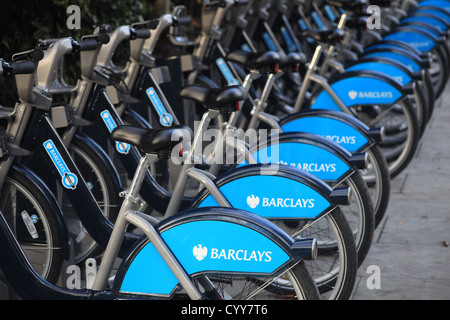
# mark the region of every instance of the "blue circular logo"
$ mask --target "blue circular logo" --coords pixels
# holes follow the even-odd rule
[[[160,117],[160,123],[164,126],[171,126],[173,121],[173,116],[168,113],[163,113]]]
[[[120,142],[116,142],[116,148],[119,153],[124,154],[128,154],[128,153],[130,149],[130,145],[126,143]]]
[[[62,183],[65,188],[70,189],[75,189],[78,182],[78,179],[76,175],[72,173],[66,173],[62,178]]]

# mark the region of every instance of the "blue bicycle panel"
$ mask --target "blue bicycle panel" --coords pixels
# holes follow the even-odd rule
[[[308,172],[320,179],[326,181],[339,182],[344,178],[352,171],[349,165],[337,155],[321,147],[306,143],[294,142],[284,142],[276,145],[276,147],[269,146],[264,148],[261,148],[253,154],[258,163],[274,163],[286,165]],[[246,160],[238,166],[247,165]],[[270,160],[275,159],[275,161]]]
[[[215,273],[220,272],[224,273],[271,274],[290,261],[290,258],[282,248],[266,236],[259,232],[239,224],[224,221],[203,220],[184,223],[164,231],[161,236],[187,273],[194,276],[198,273],[208,271]],[[129,266],[123,279],[120,288],[120,293],[162,295],[170,295],[176,288],[178,281],[168,266],[157,251],[152,243],[147,243],[137,254]]]
[[[418,8],[417,12],[421,12],[431,14],[436,16],[450,23],[450,12],[444,12],[430,8],[422,7],[424,8]]]
[[[372,70],[381,72],[391,77],[402,85],[410,83],[412,79],[410,76],[398,68],[394,66],[387,63],[379,62],[363,62],[365,63],[360,63],[346,69],[346,71],[361,70]]]
[[[409,58],[404,55],[398,53],[387,51],[381,51],[383,52],[378,52],[370,53],[363,55],[366,57],[375,57],[386,58],[394,60],[401,63],[409,69],[414,72],[421,70],[420,65],[418,64],[413,60]],[[379,46],[382,47],[382,45]],[[378,46],[373,46],[376,47]]]
[[[295,219],[299,218],[310,219],[314,219],[325,212],[329,210],[331,206],[330,202],[315,190],[308,186],[298,181],[280,176],[262,175],[252,175],[233,180],[219,187],[219,189],[233,207],[251,212],[268,219]],[[205,207],[218,206],[218,202],[209,194],[200,204],[198,207]]]
[[[319,135],[329,139],[338,144],[349,152],[359,152],[369,145],[368,139],[356,129],[345,123],[336,119],[326,118],[318,116],[311,117],[307,117],[294,119],[281,126],[283,132],[306,132]]]
[[[349,107],[356,105],[374,105],[372,104],[389,105],[395,103],[402,97],[402,93],[389,83],[377,78],[358,76],[341,79],[331,85],[332,89],[346,106]],[[324,109],[341,111],[338,105],[328,93],[324,90],[317,96],[310,109]]]
[[[419,2],[419,7],[430,6],[432,6],[444,9],[450,14],[450,3],[449,1],[439,0],[425,0],[427,1],[423,1]]]
[[[422,52],[429,52],[435,47],[436,43],[430,38],[422,34],[411,31],[399,31],[401,32],[396,32],[388,35],[383,38],[390,40],[400,41],[408,44]]]
[[[430,13],[434,13],[438,16],[444,18],[445,20],[450,22],[449,16],[447,14],[447,16],[441,12],[437,10],[434,10],[430,8],[426,8],[422,9],[421,7],[430,6],[430,7],[434,7],[446,10],[449,15],[450,13],[450,3],[449,1],[437,0],[426,0],[428,1],[423,1],[419,3],[419,6],[418,11],[420,12],[429,11]]]
[[[447,25],[440,21],[432,17],[424,16],[411,16],[401,20],[403,21],[401,22],[420,22],[425,23],[432,26],[436,28],[441,32],[445,32],[447,29]]]

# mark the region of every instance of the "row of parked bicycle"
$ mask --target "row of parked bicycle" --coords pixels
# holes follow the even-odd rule
[[[22,299],[320,299],[350,299],[357,271],[370,250],[373,234],[385,215],[389,202],[390,182],[408,166],[449,77],[448,26],[450,22],[450,0],[403,1],[293,0],[223,0],[202,2],[200,34],[191,39],[192,21],[184,5],[156,19],[118,27],[102,26],[80,40],[68,38],[40,40],[32,50],[15,54],[10,62],[1,60],[0,75],[14,77],[19,100],[13,108],[1,107],[0,212],[0,269],[14,293]],[[63,280],[67,265],[83,265],[88,258],[98,258],[99,267],[92,278],[86,278],[86,288],[69,289]],[[64,57],[79,55],[81,76],[75,87],[64,81]],[[155,51],[168,36],[178,55],[156,60]],[[373,4],[381,9],[381,29],[367,29],[368,19],[375,19],[366,9]],[[112,58],[123,43],[129,43],[129,60],[122,68]],[[115,269],[118,257],[122,263]]]

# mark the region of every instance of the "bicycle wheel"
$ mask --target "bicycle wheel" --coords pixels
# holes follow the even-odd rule
[[[256,276],[244,275],[225,276],[211,275],[206,274],[197,276],[195,282],[206,299],[245,300],[319,300],[319,295],[318,290],[305,265],[304,261],[299,261],[291,267],[283,271],[274,278],[264,278]],[[184,295],[181,291],[174,299],[178,299]],[[206,280],[207,285],[204,284]],[[204,288],[209,287],[209,289]]]
[[[408,98],[392,105],[379,105],[371,107],[365,106],[356,106],[352,108],[358,118],[371,128],[383,126],[386,130],[386,138],[379,145],[388,164],[391,179],[395,177],[405,169],[412,159],[416,151],[420,137],[420,130],[418,120],[414,108]]]
[[[350,226],[340,208],[336,208],[325,216],[311,223],[300,221],[296,222],[292,221],[276,224],[293,237],[310,238],[316,238],[318,243],[318,257],[312,261],[305,261],[306,268],[315,282],[320,294],[321,299],[336,300],[345,300],[350,298],[356,279],[357,266],[358,260],[356,247],[354,237]]]
[[[73,159],[86,183],[100,207],[104,215],[113,223],[116,219],[120,208],[121,202],[119,194],[122,190],[116,181],[113,177],[114,168],[109,164],[81,138],[76,135],[68,149]],[[63,209],[68,221],[69,231],[72,241],[74,253],[74,260],[76,264],[81,262],[90,257],[97,257],[103,250],[87,232],[69,202],[65,199]]]
[[[416,85],[414,91],[414,97],[411,101],[416,112],[418,119],[420,132],[420,136],[422,136],[426,128],[429,118],[429,113],[430,113],[429,109],[431,108],[427,102],[426,98],[425,93],[419,83],[416,83]]]
[[[375,218],[371,195],[367,186],[362,177],[360,172],[355,172],[338,187],[348,187],[351,191],[351,197],[349,205],[340,207],[349,224],[354,236],[356,248],[358,255],[358,266],[360,266],[368,254],[372,242],[375,225]]]
[[[63,249],[66,245],[62,242],[66,239],[58,226],[57,219],[53,214],[54,210],[53,207],[32,180],[13,168],[9,172],[2,190],[2,196],[0,202],[0,209],[11,230],[16,237],[30,263],[37,273],[50,282],[55,284],[58,279],[64,257]]]
[[[446,55],[442,47],[436,46],[431,52],[432,61],[430,69],[430,73],[434,87],[435,96],[436,100],[439,96],[440,97],[445,88],[448,79],[450,74],[449,69],[449,65],[448,67],[449,62],[446,58]]]
[[[388,165],[380,148],[377,144],[373,146],[367,150],[368,160],[368,164],[366,168],[360,172],[369,189],[371,196],[374,210],[375,222],[375,230],[385,215],[389,203],[390,195],[390,175]]]

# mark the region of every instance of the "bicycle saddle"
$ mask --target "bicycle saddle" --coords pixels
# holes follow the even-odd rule
[[[130,144],[137,147],[142,151],[146,153],[155,153],[161,156],[169,156],[173,148],[183,140],[183,133],[179,127],[156,129],[142,128],[125,125],[122,125],[113,130],[111,137],[113,140]]]
[[[245,51],[237,50],[231,52],[227,54],[227,60],[244,65],[244,66],[250,70],[258,70],[263,69],[267,67],[272,67],[276,64],[280,63],[281,58],[279,54],[274,51],[270,51],[259,53],[253,53]]]
[[[243,100],[247,99],[247,94],[244,88],[239,85],[222,88],[207,88],[193,85],[189,85],[183,88],[182,88],[179,94],[182,98],[192,100],[201,104],[205,106],[206,108],[219,110],[222,112],[230,112],[236,110],[236,103]]]
[[[305,56],[297,53],[290,53],[286,54],[280,52],[280,62],[279,64],[280,68],[288,69],[293,68],[298,68],[299,64],[305,62]]]
[[[329,29],[325,30],[313,29],[309,29],[302,32],[302,36],[311,38],[323,43],[334,44],[338,43],[339,42],[344,38],[345,34],[344,30],[340,29]]]

